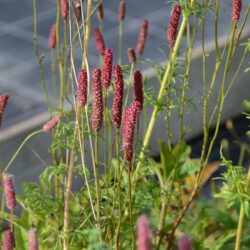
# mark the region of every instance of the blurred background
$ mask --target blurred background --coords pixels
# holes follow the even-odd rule
[[[4,116],[4,121],[0,131],[0,163],[3,168],[16,150],[18,146],[29,133],[40,127],[49,117],[44,99],[33,43],[33,4],[31,0],[0,0],[0,94],[7,92],[10,97]],[[166,40],[166,32],[172,7],[171,1],[161,0],[150,1],[140,0],[127,0],[126,5],[126,15],[124,24],[123,53],[123,64],[129,64],[126,55],[128,47],[135,48],[141,21],[146,17],[149,22],[148,40],[142,58],[142,67],[150,85],[155,85],[154,72],[146,59],[150,58],[158,63],[166,64],[169,47]],[[42,134],[32,139],[26,146],[13,164],[10,171],[15,175],[17,189],[21,190],[21,181],[36,181],[45,164],[49,164],[48,149],[50,142],[50,136]],[[201,112],[198,99],[200,99],[202,91],[201,30],[199,29],[193,57],[193,62],[190,74],[190,82],[193,90],[190,95],[197,100],[198,109],[185,117],[185,121],[193,128],[187,140],[193,147],[193,157],[199,154],[202,141],[202,127]],[[55,105],[53,101],[53,91],[50,60],[51,56],[48,47],[48,38],[52,24],[56,22],[56,1],[37,0],[38,40],[39,51],[44,57],[42,62],[50,100]],[[249,56],[248,56],[234,87],[226,102],[223,119],[224,121],[229,118],[235,120],[235,127],[242,140],[246,140],[245,133],[249,124],[241,114],[243,110],[242,103],[244,99],[250,100],[249,83],[249,75],[243,72],[249,65]],[[119,38],[118,40],[119,25],[117,15],[119,0],[103,0],[104,10],[103,32],[106,46],[113,49],[114,55],[118,55]],[[221,1],[219,20],[219,47],[224,45],[231,18],[231,1]],[[206,50],[209,56],[207,67],[207,75],[214,70],[213,14],[208,12],[205,31]],[[211,156],[211,160],[219,159],[219,146],[221,138],[229,138],[232,154],[237,158],[238,152],[230,133],[222,126],[216,146]],[[157,145],[159,138],[163,138],[161,127],[164,121],[162,117],[157,124],[151,142],[153,155],[157,155]],[[91,68],[99,63],[98,54],[96,50],[94,38],[92,33],[90,44],[89,63]],[[242,42],[250,36],[250,25],[246,25]],[[99,26],[96,12],[92,20],[92,29]],[[76,66],[80,64],[81,56],[80,50],[76,55]],[[235,60],[239,62],[243,50],[240,49]],[[248,3],[243,3],[243,11],[245,6]],[[166,53],[165,57],[160,49]],[[215,100],[216,95],[210,99]],[[231,68],[236,71],[236,66]],[[176,117],[173,117],[173,125]],[[216,88],[220,85],[218,81]]]

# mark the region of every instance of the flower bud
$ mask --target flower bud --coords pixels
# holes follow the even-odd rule
[[[119,21],[123,21],[125,17],[125,13],[126,9],[125,1],[123,0],[121,0],[119,6],[118,15],[118,19]]]
[[[242,7],[242,0],[232,0],[232,19],[235,24],[238,23],[239,19],[240,19],[240,15]]]
[[[124,85],[122,71],[119,65],[115,65],[114,68],[114,96],[112,108],[112,121],[114,125],[117,129],[120,128],[122,116],[122,112],[123,96]]]
[[[141,215],[143,216],[140,216],[137,222],[137,228],[138,226],[137,233],[137,244],[138,250],[151,250],[151,242],[150,237],[151,239],[151,234],[149,226],[149,223],[147,218],[145,215]]]
[[[13,250],[15,246],[15,242],[13,230],[12,232],[11,229],[8,229],[4,231],[2,241],[2,250]]]
[[[110,84],[111,84],[112,70],[112,65],[113,57],[112,50],[109,48],[105,48],[104,55],[103,63],[102,78],[102,86],[105,88],[109,88]]]
[[[178,29],[178,25],[181,13],[181,6],[179,5],[177,5],[175,6],[170,19],[170,23],[169,23],[167,35],[168,35],[168,40],[171,47],[173,47],[175,43],[177,35]]]
[[[82,14],[81,9],[81,3],[80,1],[82,0],[74,0],[74,17],[76,21],[77,19],[78,23],[81,19]]]
[[[99,29],[97,28],[95,28],[94,31],[94,35],[95,37],[97,50],[100,56],[103,56],[104,55],[105,45],[102,34],[101,33]]]
[[[56,24],[53,24],[51,28],[50,34],[49,36],[48,45],[50,49],[54,49],[56,46]]]
[[[16,206],[16,198],[15,191],[13,183],[13,179],[12,175],[6,174],[4,174],[2,179],[2,183],[3,187],[5,200],[6,206],[10,210],[15,208]]]
[[[55,116],[49,121],[45,124],[44,123],[43,130],[45,133],[52,131],[57,125],[60,119],[60,117],[61,116],[57,115]]]
[[[84,107],[86,105],[87,101],[87,81],[88,83],[87,75],[87,71],[85,69],[81,69],[78,74],[78,87],[77,91],[78,95],[78,107]]]
[[[148,23],[147,19],[144,19],[142,22],[140,29],[140,30],[139,34],[136,48],[136,52],[139,57],[142,55],[145,45],[148,32]]]
[[[36,229],[35,228],[31,228],[28,233],[28,234],[29,250],[38,250],[38,241],[36,233]]]
[[[103,99],[102,94],[101,75],[101,70],[97,68],[96,67],[93,71],[92,76],[93,80],[92,78],[93,99],[93,103],[92,120],[92,129],[96,132],[98,132],[100,129],[102,125],[103,115]]]
[[[3,115],[5,109],[9,98],[9,95],[8,94],[4,94],[0,96],[0,126],[1,126]]]
[[[135,52],[133,48],[128,48],[127,51],[129,62],[131,64],[135,64],[136,62],[136,56]]]

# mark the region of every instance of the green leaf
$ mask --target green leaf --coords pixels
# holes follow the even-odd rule
[[[214,242],[210,248],[210,250],[221,250],[224,244],[234,237],[235,237],[235,230],[233,231],[228,231],[220,236],[215,242],[214,240]]]

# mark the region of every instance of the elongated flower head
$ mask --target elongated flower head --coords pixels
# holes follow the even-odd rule
[[[97,28],[95,28],[94,31],[94,35],[95,37],[97,50],[100,56],[103,56],[104,54],[105,49],[105,45],[103,37],[99,29]]]
[[[28,234],[29,250],[38,250],[38,241],[36,233],[36,229],[35,228],[31,228],[28,233]]]
[[[136,109],[134,105],[134,102],[132,102],[132,103],[129,107],[125,109],[124,114],[122,128],[122,145],[125,156],[127,161],[130,162],[132,161],[133,157],[133,146],[134,134],[136,122]]]
[[[53,24],[51,28],[50,34],[49,36],[48,45],[50,49],[54,49],[56,46],[56,24]]]
[[[45,123],[43,127],[43,131],[47,133],[53,130],[57,125],[60,119],[60,115],[57,115],[55,116],[50,120],[46,123]]]
[[[61,14],[64,21],[65,22],[67,22],[68,15],[69,9],[69,4],[68,0],[61,0]]]
[[[142,76],[139,70],[134,73],[134,98],[137,102],[137,113],[140,113],[143,109],[144,100],[143,91],[143,87]]]
[[[235,24],[238,23],[239,19],[240,19],[240,15],[242,7],[242,0],[232,0],[232,19]]]
[[[192,250],[192,245],[190,240],[188,236],[188,235],[185,234],[181,236],[178,241],[178,249],[181,250]]]
[[[99,20],[103,20],[104,18],[104,12],[103,5],[101,2],[98,6],[98,18]]]
[[[88,83],[87,75],[87,71],[85,69],[81,69],[78,74],[78,87],[77,91],[78,95],[78,107],[84,107],[86,105],[87,101],[87,81]]]
[[[122,116],[122,111],[123,97],[124,83],[123,78],[122,71],[119,65],[115,65],[114,68],[114,96],[112,108],[112,121],[114,125],[117,129],[120,128]]]
[[[118,19],[119,21],[123,21],[125,17],[126,8],[125,1],[123,0],[121,0],[119,6],[118,15]]]
[[[77,19],[78,23],[81,19],[82,14],[81,9],[81,2],[79,2],[83,0],[74,0],[74,17],[76,21]]]
[[[92,121],[92,129],[96,132],[98,132],[100,129],[102,125],[103,115],[103,99],[102,94],[101,75],[101,70],[97,68],[93,70],[92,77],[92,84],[93,98],[93,102]]]
[[[8,229],[4,231],[2,241],[2,250],[13,250],[15,246],[15,242],[13,230],[12,232],[11,229]]]
[[[111,49],[109,48],[105,48],[103,64],[102,77],[102,84],[104,88],[109,88],[109,87],[111,83],[112,72],[112,68],[113,54]]]
[[[16,198],[12,175],[6,174],[4,174],[2,179],[2,183],[3,187],[5,200],[6,206],[10,210],[15,208],[16,206]]]
[[[143,215],[139,217],[137,223],[137,244],[138,250],[151,250],[151,234],[149,226],[149,223],[147,217],[144,215]]]
[[[136,54],[133,48],[128,48],[127,51],[129,62],[131,64],[135,64],[136,62]]]
[[[171,47],[173,47],[175,43],[177,35],[178,29],[178,25],[181,14],[181,7],[180,5],[176,5],[174,8],[171,16],[167,34],[169,43]]]
[[[9,95],[7,94],[2,94],[4,95],[0,95],[0,126],[1,126],[3,115],[5,109],[9,98]]]
[[[145,45],[147,37],[148,31],[148,23],[147,19],[144,19],[142,22],[139,33],[136,49],[136,52],[139,57],[142,55]]]

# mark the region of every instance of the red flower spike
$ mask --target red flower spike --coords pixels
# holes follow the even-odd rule
[[[101,70],[97,68],[93,70],[92,77],[93,98],[93,102],[92,121],[92,129],[96,132],[98,132],[100,129],[102,125],[103,115],[103,99],[102,94],[101,75]]]
[[[119,6],[118,15],[118,19],[119,21],[123,21],[125,17],[126,8],[125,1],[123,0],[121,0]]]
[[[4,175],[3,176],[2,183],[3,187],[5,200],[6,206],[10,210],[15,208],[16,206],[16,198],[15,191],[13,183],[13,179],[12,175],[6,174]]]
[[[112,70],[112,65],[113,57],[112,50],[109,48],[105,48],[104,55],[103,63],[102,78],[102,86],[105,88],[109,88],[110,84],[111,84]]]
[[[67,22],[68,15],[69,9],[69,4],[68,0],[61,0],[61,14],[64,21],[65,22]]]
[[[133,146],[134,134],[136,122],[136,110],[133,102],[129,107],[125,109],[123,120],[122,131],[122,145],[125,156],[127,161],[130,162],[132,161],[133,157]]]
[[[54,49],[56,46],[56,24],[53,24],[51,28],[51,29],[48,42],[48,46],[50,49]]]
[[[60,119],[60,117],[61,116],[57,115],[55,116],[49,121],[45,124],[44,123],[43,130],[46,134],[47,133],[53,130],[57,125]]]
[[[143,108],[144,99],[143,92],[143,87],[142,76],[139,70],[134,73],[134,98],[136,102],[137,109],[137,113],[138,113],[142,112]]]
[[[171,47],[173,47],[175,43],[177,35],[178,29],[178,25],[181,13],[181,7],[180,5],[176,5],[174,8],[174,9],[171,16],[167,34],[169,43]]]
[[[149,223],[147,218],[145,215],[141,215],[143,216],[140,216],[137,222],[137,228],[138,226],[137,233],[137,244],[138,250],[151,250],[151,242],[150,237],[151,239],[151,234],[149,226]]]
[[[122,112],[123,97],[124,83],[123,78],[122,71],[119,65],[115,65],[114,68],[114,96],[112,108],[112,121],[114,125],[118,130],[121,126]]]
[[[188,236],[189,235],[184,234],[179,238],[178,243],[178,250],[192,250],[192,245],[190,240]]]
[[[94,31],[94,35],[95,37],[97,50],[100,56],[103,56],[104,54],[105,49],[105,45],[103,37],[99,29],[97,28],[95,28]]]
[[[232,19],[235,24],[238,23],[239,19],[240,19],[240,15],[242,7],[242,0],[232,0]]]
[[[127,51],[129,62],[131,64],[135,64],[136,62],[136,54],[133,48],[128,48]]]
[[[29,250],[38,250],[38,241],[36,233],[36,229],[35,228],[31,228],[28,233],[28,234]]]
[[[8,229],[4,231],[2,241],[2,250],[13,250],[15,246],[15,244],[14,233],[10,230],[12,229]]]
[[[101,2],[98,7],[98,18],[99,20],[103,20],[104,18],[104,12],[103,5]]]
[[[4,94],[0,96],[0,128],[1,126],[2,120],[4,111],[6,107],[9,97],[9,96],[8,94]]]
[[[86,105],[87,101],[87,81],[88,83],[87,75],[87,71],[85,69],[81,69],[78,74],[78,87],[77,91],[78,95],[78,107],[84,107]]]
[[[145,45],[148,32],[148,23],[147,19],[144,19],[142,22],[140,29],[140,30],[137,43],[136,50],[137,55],[140,56],[142,55]]]

